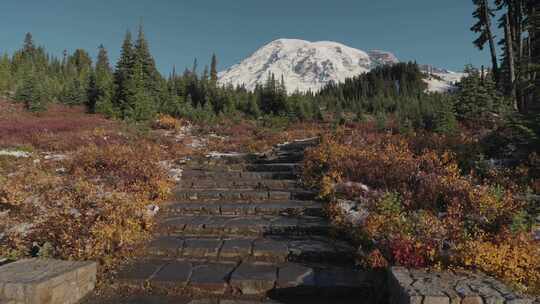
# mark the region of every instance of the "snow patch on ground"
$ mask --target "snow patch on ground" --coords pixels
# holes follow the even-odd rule
[[[428,78],[424,81],[428,84],[428,92],[440,93],[449,92],[453,91],[457,89],[456,84],[458,82],[467,74],[462,73],[447,71],[447,72],[434,73],[428,74]]]
[[[31,156],[31,153],[23,151],[17,150],[0,150],[0,156],[9,156],[17,158],[27,158]]]

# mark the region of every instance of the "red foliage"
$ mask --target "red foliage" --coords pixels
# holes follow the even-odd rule
[[[99,115],[90,115],[86,114],[83,107],[70,107],[56,104],[50,105],[48,111],[38,115],[30,113],[24,110],[22,106],[23,105],[0,101],[0,147],[29,146],[40,149],[49,150],[73,150],[90,141],[93,139],[93,131],[96,129],[111,130],[117,128],[117,124]]]
[[[390,241],[388,245],[393,259],[396,264],[407,267],[420,268],[427,267],[429,264],[429,260],[430,252],[433,250],[433,246],[428,243],[422,242],[422,243],[403,238],[397,238]]]

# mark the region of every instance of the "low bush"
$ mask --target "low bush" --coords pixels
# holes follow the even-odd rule
[[[182,121],[173,117],[169,115],[160,115],[154,122],[152,126],[154,129],[175,130],[179,130],[182,126]]]
[[[516,221],[526,206],[515,194],[519,187],[506,179],[503,184],[490,183],[490,179],[480,179],[473,175],[463,175],[455,153],[437,147],[442,144],[432,145],[437,141],[423,139],[424,147],[413,135],[402,135],[377,132],[365,125],[348,135],[340,130],[334,135],[325,136],[320,146],[307,152],[304,164],[304,180],[307,185],[320,189],[320,195],[332,201],[339,196],[357,201],[369,214],[359,227],[355,227],[356,234],[368,251],[377,250],[390,263],[413,267],[449,267],[454,266],[475,267],[498,276],[524,290],[534,291],[540,281],[537,276],[540,266],[530,262],[536,260],[529,255],[521,263],[519,258],[512,261],[517,265],[507,267],[530,268],[529,272],[515,272],[511,275],[503,265],[490,265],[485,255],[474,254],[474,248],[511,248],[510,253],[525,252],[534,242],[531,235],[524,235],[521,243],[510,243],[519,236],[508,234],[512,229],[518,233]],[[371,190],[370,194],[351,191],[345,193],[336,191],[336,186],[345,182],[363,183]],[[380,258],[373,259],[373,254],[368,254],[366,264],[381,265]],[[440,140],[444,140],[445,136],[435,135]]]

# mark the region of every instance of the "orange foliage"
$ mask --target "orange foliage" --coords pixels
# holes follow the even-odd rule
[[[535,245],[530,235],[524,237],[524,242],[514,244],[510,241],[514,236],[500,237],[509,231],[514,218],[522,211],[525,204],[517,199],[513,191],[518,188],[503,174],[492,172],[493,180],[504,181],[500,185],[490,184],[487,180],[482,181],[471,175],[463,175],[459,168],[456,154],[442,148],[443,136],[422,134],[423,139],[419,140],[415,137],[373,132],[368,128],[354,129],[353,135],[347,135],[340,129],[334,136],[325,136],[320,146],[306,152],[303,176],[306,184],[319,189],[322,196],[332,200],[336,197],[335,187],[337,183],[350,181],[367,185],[374,194],[368,196],[356,193],[338,194],[363,203],[362,207],[370,212],[360,228],[359,235],[367,235],[389,262],[414,267],[453,265],[479,268],[502,278],[509,282],[531,287],[538,283],[537,272],[514,271],[510,276],[511,268],[520,269],[530,268],[539,258],[532,259],[531,254],[537,254],[536,250],[530,250],[528,256],[523,256],[529,247]],[[489,264],[487,255],[492,255],[497,248],[505,252],[498,260],[490,259],[495,265]],[[456,255],[456,259],[449,260],[448,255]],[[509,258],[515,254],[523,258]],[[461,248],[474,248],[468,251]]]

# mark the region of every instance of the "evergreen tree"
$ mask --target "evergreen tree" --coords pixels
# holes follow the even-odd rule
[[[71,79],[64,88],[61,94],[60,99],[63,103],[70,105],[77,105],[86,104],[87,100],[87,93],[88,89],[86,83],[81,82],[76,76],[75,78]]]
[[[134,57],[134,61],[138,61],[141,66],[142,70],[143,84],[146,91],[150,95],[158,94],[160,89],[160,76],[155,64],[155,61],[150,52],[148,43],[145,36],[142,24],[140,24],[138,32],[138,36],[135,45]]]
[[[124,112],[127,108],[129,96],[128,83],[131,79],[133,74],[133,69],[135,61],[135,55],[133,46],[132,41],[131,33],[127,31],[122,45],[120,58],[117,63],[115,72],[114,77],[116,88],[116,95],[113,102],[115,106],[120,112]]]
[[[92,65],[92,61],[89,54],[84,50],[80,49],[77,49],[68,59],[69,65],[73,66],[79,74],[90,71]]]
[[[211,60],[211,61],[210,80],[212,85],[215,86],[217,85],[218,77],[217,65],[218,65],[216,54],[213,54]]]
[[[135,121],[147,121],[151,119],[155,116],[156,109],[156,105],[151,97],[145,88],[145,75],[143,63],[142,61],[136,60],[132,69],[132,73],[128,79],[126,84],[127,96],[122,114],[124,119]]]
[[[447,134],[451,135],[455,133],[458,128],[458,124],[455,111],[455,107],[453,98],[441,96],[436,97],[440,98],[438,104],[437,102],[437,107],[434,124],[434,131],[438,133]]]
[[[112,99],[114,94],[112,69],[110,65],[107,52],[104,46],[100,45],[98,48],[98,55],[94,73],[92,73],[88,93],[88,100],[87,107],[89,112],[92,113],[99,112],[111,117],[115,115],[115,113]]]
[[[16,94],[15,99],[24,103],[25,107],[28,111],[35,112],[41,112],[46,110],[46,100],[39,82],[38,78],[33,74],[27,74],[23,81],[21,86],[17,90]]]
[[[463,78],[459,85],[459,90],[457,95],[456,108],[456,112],[461,119],[482,123],[490,113],[503,114],[507,107],[505,100],[499,93],[496,88],[494,81],[492,79],[491,75],[482,76],[478,70],[471,67],[472,66],[468,66],[464,69],[467,76]]]
[[[532,85],[535,88],[533,98],[528,106],[528,108],[532,109],[536,114],[540,113],[540,1],[531,1],[530,8],[530,25],[531,31],[530,31],[531,56],[532,68],[531,66],[532,75],[531,79]]]
[[[492,65],[492,69],[496,82],[498,79],[498,64],[497,53],[495,43],[495,37],[491,29],[492,25],[492,19],[495,15],[494,10],[490,8],[488,0],[473,0],[474,6],[475,4],[477,8],[473,14],[473,17],[479,21],[470,29],[474,32],[479,33],[479,37],[474,41],[475,46],[482,50],[487,42],[489,43]]]
[[[255,97],[250,97],[248,101],[246,112],[249,115],[255,118],[257,118],[261,116],[261,111]]]
[[[3,94],[8,92],[10,88],[11,84],[11,66],[9,58],[7,54],[4,54],[0,59],[0,96]]]
[[[23,56],[30,59],[33,57],[36,51],[36,47],[35,47],[32,35],[29,31],[28,34],[27,32],[24,39],[24,43],[22,51]]]

